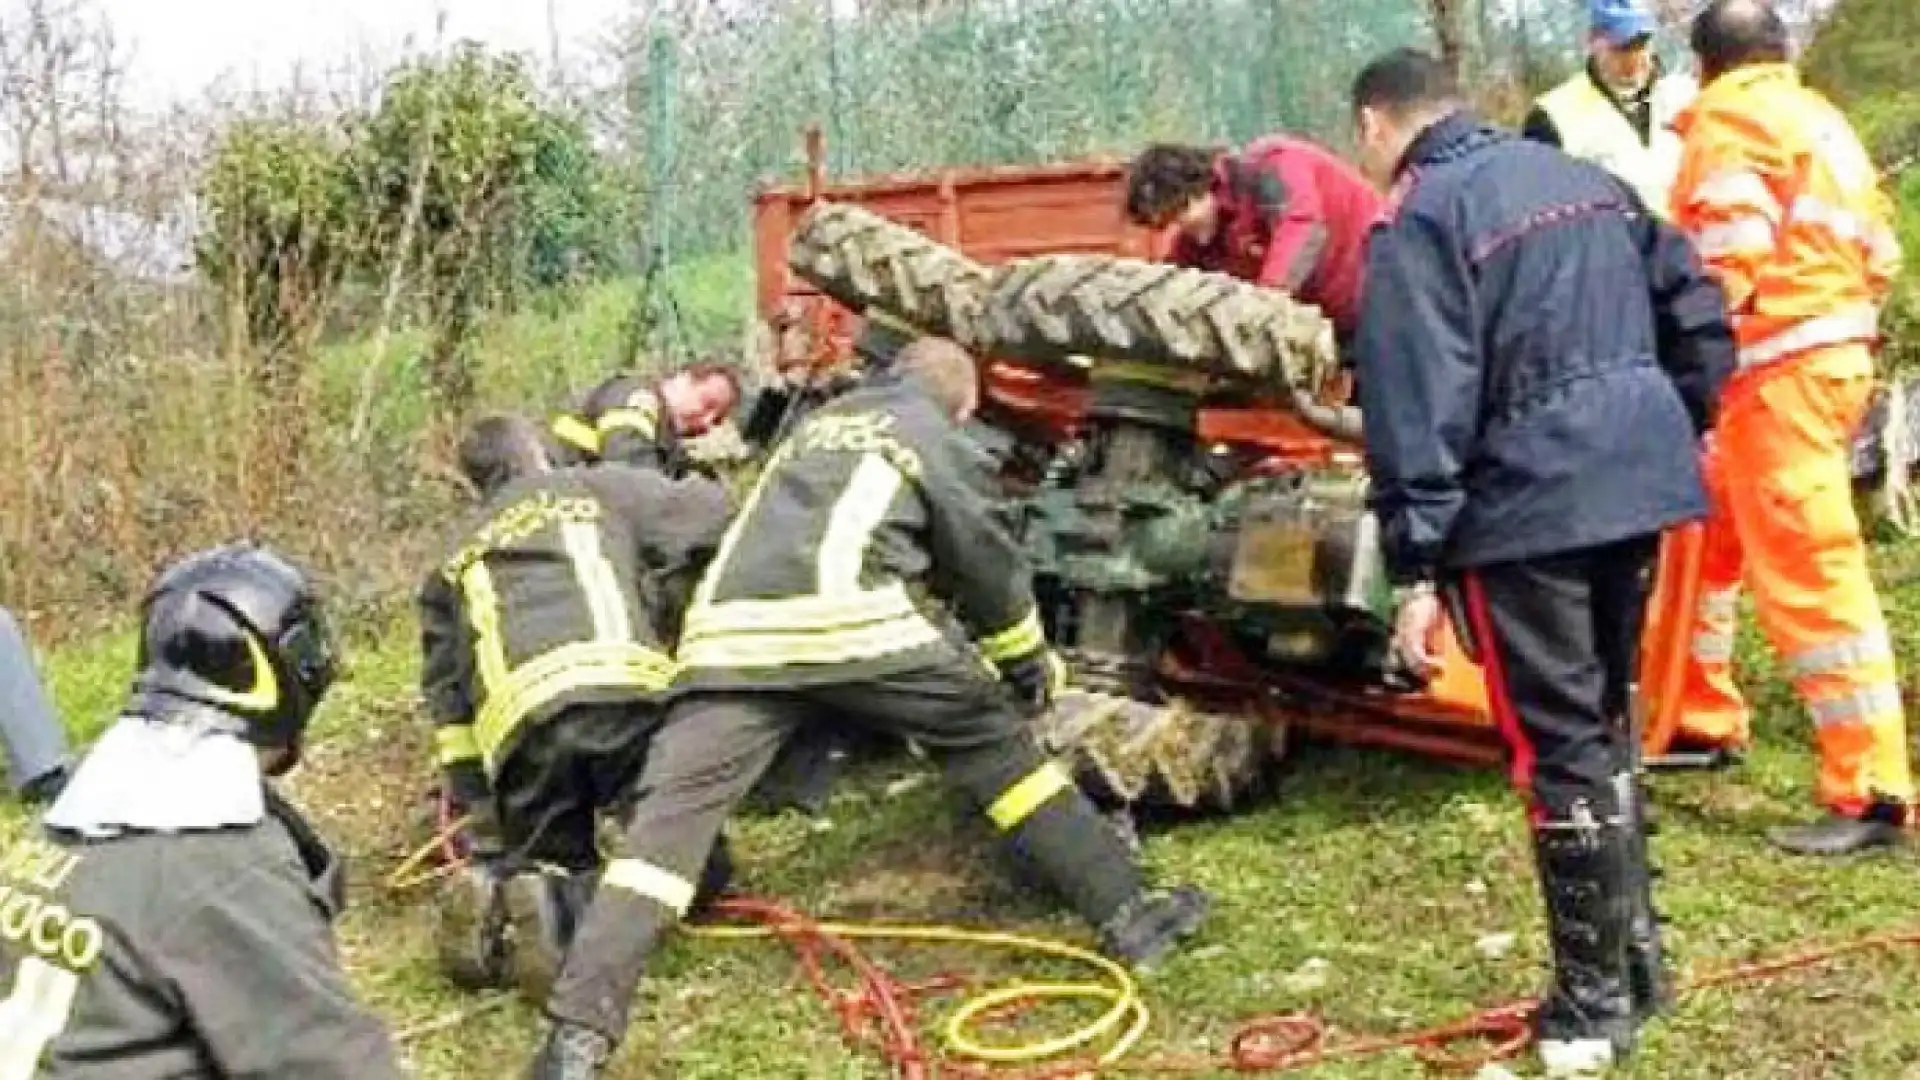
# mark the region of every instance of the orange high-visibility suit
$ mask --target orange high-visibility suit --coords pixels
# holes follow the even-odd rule
[[[1676,122],[1685,144],[1670,210],[1726,292],[1739,348],[1739,368],[1726,385],[1705,462],[1711,501],[1680,736],[1717,746],[1746,743],[1748,713],[1730,674],[1737,601],[1742,582],[1751,587],[1758,620],[1816,724],[1820,760],[1817,799],[1839,813],[1858,817],[1876,801],[1906,806],[1912,795],[1903,712],[1891,646],[1850,494],[1849,442],[1869,406],[1878,311],[1899,268],[1900,253],[1876,170],[1844,116],[1821,95],[1803,86],[1790,64],[1743,66],[1715,80]]]

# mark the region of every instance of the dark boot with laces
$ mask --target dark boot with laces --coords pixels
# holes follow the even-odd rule
[[[583,1026],[557,1020],[551,1025],[527,1075],[529,1080],[598,1080],[614,1049],[613,1041],[604,1035]]]

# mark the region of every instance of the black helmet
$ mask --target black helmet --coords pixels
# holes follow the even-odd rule
[[[199,703],[246,722],[245,739],[260,747],[286,747],[295,743],[336,674],[336,654],[316,595],[303,573],[272,550],[249,543],[236,543],[193,554],[161,573],[142,604],[143,632],[138,654],[132,714],[152,716],[176,711],[183,702]]]

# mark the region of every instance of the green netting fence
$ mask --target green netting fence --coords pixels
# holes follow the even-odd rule
[[[630,46],[623,114],[649,179],[651,250],[680,257],[741,248],[746,239],[748,199],[764,180],[798,181],[804,174],[803,130],[816,122],[826,133],[830,171],[839,178],[946,165],[1030,163],[1100,153],[1129,154],[1147,140],[1238,141],[1284,127],[1344,146],[1348,121],[1343,95],[1353,74],[1370,56],[1396,45],[1435,45],[1428,0],[866,0],[760,0],[723,17],[650,15],[639,20]],[[1536,85],[1565,73],[1578,58],[1586,6],[1583,0],[1456,0],[1464,69],[1474,87]]]

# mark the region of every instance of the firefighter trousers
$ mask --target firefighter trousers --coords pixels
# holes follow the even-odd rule
[[[1128,852],[1058,763],[1047,760],[997,681],[956,651],[936,663],[913,671],[803,689],[694,692],[676,703],[651,747],[623,850],[605,869],[591,908],[574,942],[546,1010],[553,1018],[589,1027],[617,1041],[624,1034],[634,994],[656,940],[692,904],[694,878],[725,821],[794,733],[804,724],[852,722],[915,741],[936,761],[948,781],[985,813],[1015,850],[1091,924],[1104,926],[1143,890],[1141,877]]]
[[[1874,371],[1868,350],[1856,345],[1819,350],[1736,376],[1724,395],[1715,432],[1704,462],[1712,508],[1705,532],[1700,588],[1682,697],[1681,738],[1713,745],[1743,745],[1750,739],[1748,710],[1732,675],[1738,597],[1743,585],[1751,590],[1757,621],[1813,719],[1820,759],[1816,799],[1837,812],[1858,817],[1877,803],[1907,804],[1913,797],[1904,718],[1892,648],[1851,495],[1850,445],[1870,405]]]
[[[522,864],[545,863],[576,873],[590,872],[601,864],[595,838],[599,814],[619,811],[640,775],[659,722],[658,707],[647,703],[577,704],[530,728],[508,755],[493,783],[503,847],[512,861]]]
[[[1465,574],[1464,587],[1469,630],[1481,653],[1491,709],[1509,750],[1512,782],[1528,800],[1535,816],[1560,813],[1579,799],[1598,803],[1635,760],[1629,718],[1639,640],[1646,608],[1647,576],[1658,548],[1658,537],[1651,536],[1555,555],[1477,568]]]

